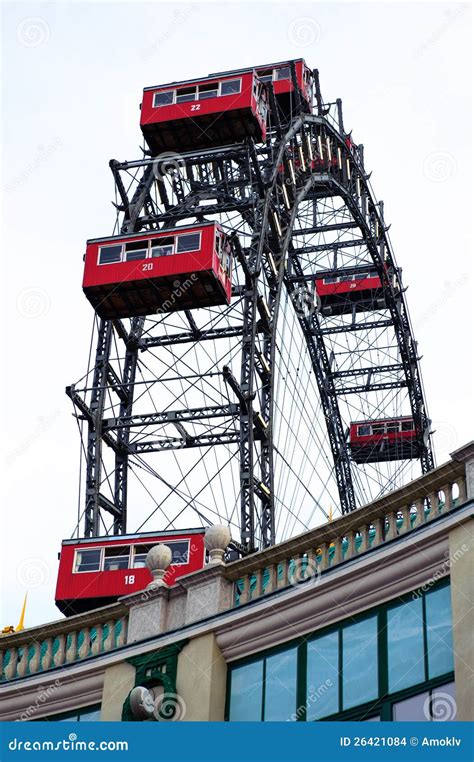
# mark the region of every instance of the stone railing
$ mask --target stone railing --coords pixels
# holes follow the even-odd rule
[[[210,541],[210,532],[206,538],[212,561],[203,569],[179,578],[171,589],[162,583],[163,570],[152,570],[155,581],[152,588],[123,597],[116,604],[0,638],[0,682],[5,682],[68,666],[144,639],[168,632],[179,632],[185,627],[327,572],[335,566],[367,554],[402,536],[406,536],[458,509],[468,500],[474,500],[474,442],[453,453],[451,461],[384,497],[353,512],[272,547],[226,565],[221,561],[225,549],[215,546],[228,543],[228,531],[214,533],[214,546]],[[163,562],[163,553],[155,553],[157,563]]]
[[[43,625],[0,638],[0,682],[8,681],[41,673],[47,670],[73,664],[92,656],[111,651],[125,644],[127,639],[128,608],[119,603],[81,615]]]
[[[449,512],[467,500],[465,465],[466,461],[474,458],[474,445],[470,444],[452,455],[454,459],[459,454],[459,460],[455,459],[376,501],[324,525],[241,560],[230,563],[225,568],[225,578],[234,583],[233,606],[237,606],[316,576],[341,563],[357,557],[398,537],[407,534]]]

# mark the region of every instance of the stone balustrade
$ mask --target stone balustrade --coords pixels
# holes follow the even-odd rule
[[[127,642],[128,608],[119,603],[90,612],[22,631],[3,637],[0,641],[0,681],[8,681],[41,673],[47,670],[58,668],[119,648]]]
[[[212,527],[206,541],[211,561],[205,568],[182,577],[170,589],[162,582],[163,569],[170,561],[161,546],[150,551],[149,561],[154,580],[146,590],[123,597],[116,604],[2,637],[0,641],[0,682],[6,682],[73,664],[167,632],[178,632],[183,628],[325,573],[334,567],[360,557],[403,536],[408,535],[454,511],[474,498],[474,442],[453,453],[451,461],[374,502],[300,535],[236,561],[225,564],[221,557],[229,536],[227,527]]]
[[[399,536],[405,535],[449,512],[467,500],[465,464],[474,457],[474,445],[469,445],[458,452],[466,456],[448,463],[375,501],[333,521],[226,566],[225,577],[234,583],[233,606],[238,606],[276,591],[299,583],[311,577],[316,577],[333,567],[385,544]]]

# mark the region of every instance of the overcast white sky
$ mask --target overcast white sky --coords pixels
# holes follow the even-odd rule
[[[201,76],[211,72],[304,56],[311,67],[318,67],[325,99],[343,98],[345,125],[364,146],[376,196],[383,199],[396,257],[403,270],[412,319],[421,354],[426,393],[434,428],[438,463],[471,438],[472,334],[471,226],[470,5],[458,3],[213,3],[212,2],[3,3],[3,159],[4,227],[3,413],[2,440],[6,462],[2,524],[3,610],[0,625],[17,623],[25,589],[30,589],[27,626],[57,618],[53,597],[60,540],[71,535],[76,520],[79,440],[64,387],[85,373],[93,314],[81,291],[83,250],[86,239],[111,233],[113,224],[111,158],[130,159],[140,157],[139,104],[143,86]]]

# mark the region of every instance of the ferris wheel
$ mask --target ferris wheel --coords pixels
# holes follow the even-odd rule
[[[332,512],[347,513],[434,467],[428,413],[401,272],[393,256],[382,204],[375,199],[364,164],[364,151],[344,129],[341,101],[323,102],[318,75],[300,59],[144,89],[140,123],[145,141],[143,156],[135,161],[110,161],[115,187],[116,220],[113,234],[87,242],[83,289],[95,311],[89,364],[83,378],[67,388],[82,433],[83,499],[79,521],[85,537],[228,523],[236,549],[243,553],[273,544],[325,521]]]

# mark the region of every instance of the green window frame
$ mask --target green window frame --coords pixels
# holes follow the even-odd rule
[[[232,713],[232,672],[240,667],[260,664],[262,669],[262,700],[260,716],[253,719],[265,721],[266,663],[275,654],[281,654],[290,649],[296,649],[296,683],[294,712],[284,719],[300,721],[339,720],[355,721],[376,719],[392,721],[395,704],[425,692],[430,693],[454,681],[454,669],[452,647],[452,618],[450,614],[450,580],[446,577],[426,590],[418,590],[325,628],[246,658],[229,664],[226,696],[225,719],[239,721]],[[400,619],[403,623],[403,606],[413,619],[414,610],[420,618],[422,650],[422,669],[415,672],[416,679],[398,688],[390,690],[389,677],[390,663],[388,621],[394,621],[398,610],[402,615]],[[372,632],[376,632],[374,647],[374,680],[376,688],[364,686],[372,695],[361,702],[354,704],[354,692],[347,689],[350,681],[344,682],[344,672],[354,667],[353,681],[361,680],[361,673],[366,675],[371,651],[363,646],[364,660],[358,664],[356,651],[351,655],[351,634],[358,635],[360,644]],[[317,642],[326,640],[320,656],[333,664],[320,672],[325,685],[316,685],[318,676],[307,673],[311,663],[318,664]],[[333,685],[336,678],[334,645],[337,640],[337,685]],[[323,650],[331,645],[330,656]],[[331,713],[323,713],[325,708]]]

